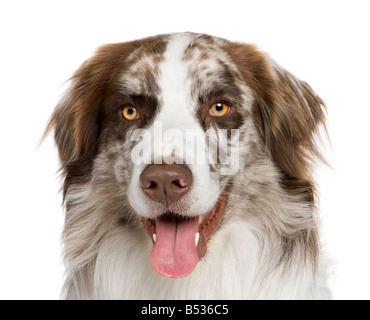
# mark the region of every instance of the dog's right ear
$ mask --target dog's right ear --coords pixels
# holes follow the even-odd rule
[[[91,67],[91,62],[87,61],[77,70],[71,80],[72,83],[56,107],[48,123],[46,131],[48,133],[54,129],[54,136],[58,149],[62,167],[65,168],[74,163],[80,162],[85,159],[95,151],[97,139],[99,133],[97,124],[99,111],[99,106],[101,102],[101,96],[96,93],[96,85],[94,85],[94,72]]]
[[[88,60],[77,70],[71,79],[71,84],[55,109],[47,125],[46,134],[54,129],[54,138],[58,148],[61,165],[61,169],[67,180],[77,176],[82,177],[89,171],[91,165],[91,161],[97,150],[100,127],[100,106],[104,95],[98,81],[102,76],[98,66],[93,60]]]
[[[82,65],[71,78],[71,84],[55,109],[49,121],[45,132],[44,137],[52,131],[54,131],[54,137],[58,148],[61,165],[61,170],[65,178],[64,183],[64,195],[70,183],[83,182],[88,176],[91,171],[92,166],[92,162],[98,150],[98,146],[101,124],[102,104],[107,92],[114,81],[115,70],[122,70],[121,66],[124,62],[129,50],[127,45],[124,42],[121,46],[113,45],[106,45],[100,48],[93,57],[84,63]]]

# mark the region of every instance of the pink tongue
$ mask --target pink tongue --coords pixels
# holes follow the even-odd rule
[[[195,244],[195,235],[198,231],[199,223],[198,217],[185,219],[176,219],[168,215],[156,220],[156,242],[150,257],[153,268],[160,274],[163,276],[171,278],[180,278],[189,275],[194,269],[198,262],[198,256]]]

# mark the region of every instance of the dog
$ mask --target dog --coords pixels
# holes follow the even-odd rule
[[[60,158],[65,210],[65,224],[62,237],[66,277],[61,296],[65,299],[329,299],[325,258],[321,249],[313,172],[315,164],[325,160],[317,145],[317,140],[325,127],[326,105],[309,85],[292,75],[254,45],[229,41],[218,37],[187,32],[154,36],[139,40],[102,46],[74,73],[69,87],[57,106],[48,123],[46,133],[53,131]]]

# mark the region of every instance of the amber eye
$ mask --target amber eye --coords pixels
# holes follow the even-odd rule
[[[130,105],[126,106],[122,109],[122,114],[124,118],[130,121],[137,119],[139,119],[139,114],[136,108]]]
[[[225,115],[229,112],[230,108],[227,104],[218,102],[220,103],[215,103],[210,107],[209,114],[214,117],[221,117]]]

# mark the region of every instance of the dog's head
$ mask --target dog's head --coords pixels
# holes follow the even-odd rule
[[[90,226],[103,237],[109,230],[99,230],[111,225],[97,222],[98,220],[119,219],[121,223],[140,222],[154,243],[151,259],[154,267],[161,274],[170,277],[182,277],[192,272],[197,262],[206,252],[207,242],[222,222],[230,191],[249,182],[243,171],[255,161],[269,161],[277,166],[281,187],[300,196],[306,203],[313,203],[313,193],[310,168],[312,156],[318,155],[314,142],[314,135],[324,119],[323,103],[307,84],[297,79],[252,45],[237,43],[205,35],[185,33],[159,36],[126,43],[107,45],[100,48],[92,58],[84,63],[72,78],[71,86],[52,116],[48,129],[54,128],[64,176],[64,194],[66,201],[68,222],[68,209],[82,204],[75,199],[84,192],[80,188],[91,188],[90,196],[98,199],[85,206],[91,215],[99,211],[101,215],[92,219],[96,222]],[[114,217],[104,218],[96,206],[113,208]]]

